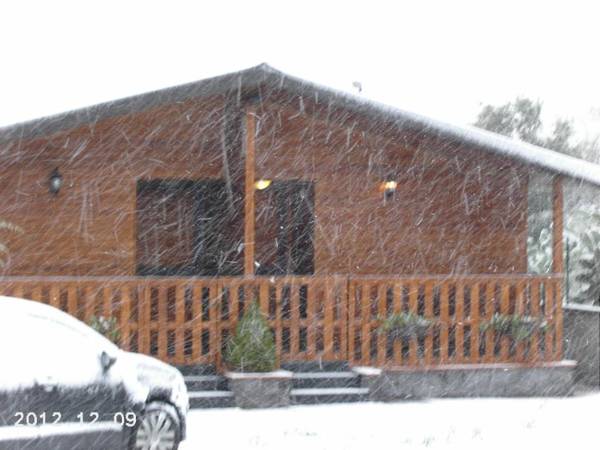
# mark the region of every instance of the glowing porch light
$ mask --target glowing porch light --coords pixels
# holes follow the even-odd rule
[[[268,188],[271,185],[272,181],[273,180],[265,179],[261,179],[255,182],[255,188],[258,190],[264,190]]]
[[[384,191],[395,191],[397,187],[397,182],[395,181],[387,180],[389,181],[384,181],[381,186],[381,190]]]
[[[393,198],[397,188],[397,182],[392,180],[386,180],[380,184],[380,190],[383,194],[383,199],[384,203],[389,200]]]

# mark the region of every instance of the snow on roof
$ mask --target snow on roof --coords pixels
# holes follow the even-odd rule
[[[389,121],[400,127],[409,126],[450,139],[476,146],[488,151],[504,155],[558,173],[595,184],[600,186],[600,165],[473,127],[455,125],[389,106],[339,91],[288,75],[265,64],[248,69],[182,85],[150,92],[77,110],[22,123],[7,127],[0,127],[0,144],[15,140],[47,135],[86,124],[91,125],[105,118],[139,111],[163,104],[186,100],[213,94],[236,93],[239,99],[244,92],[248,93],[260,86],[282,90],[301,95],[310,95],[320,103],[328,103],[362,113],[374,118]]]

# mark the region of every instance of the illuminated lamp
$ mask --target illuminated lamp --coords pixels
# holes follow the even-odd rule
[[[264,190],[268,188],[271,185],[272,181],[273,180],[265,179],[260,179],[255,182],[255,188],[258,190]]]
[[[50,174],[48,181],[49,188],[49,192],[52,194],[57,195],[60,190],[62,186],[63,180],[63,178],[58,169],[59,168],[55,168]]]

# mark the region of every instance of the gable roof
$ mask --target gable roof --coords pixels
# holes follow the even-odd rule
[[[288,75],[265,64],[262,64],[251,68],[195,82],[142,94],[38,119],[6,127],[0,127],[0,144],[14,140],[32,138],[52,134],[56,132],[94,123],[106,118],[144,110],[158,105],[229,92],[237,92],[238,96],[259,87],[278,89],[301,95],[310,95],[320,103],[329,103],[393,123],[400,127],[408,126],[449,139],[454,139],[496,153],[511,157],[542,168],[595,184],[600,186],[600,165],[544,148],[509,138],[474,127],[454,125],[339,91]]]

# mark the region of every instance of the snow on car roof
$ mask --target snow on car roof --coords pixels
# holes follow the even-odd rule
[[[300,95],[309,95],[319,103],[333,105],[362,113],[374,118],[391,122],[399,128],[409,126],[450,139],[476,146],[484,150],[504,155],[558,173],[600,185],[600,165],[473,127],[455,125],[383,104],[327,87],[286,74],[266,64],[262,64],[251,68],[186,84],[150,92],[9,126],[0,128],[0,144],[12,141],[42,136],[84,125],[92,125],[105,118],[126,114],[164,104],[210,95],[237,92],[238,96],[259,87],[285,91]]]
[[[58,322],[67,326],[82,334],[99,341],[106,346],[114,347],[114,345],[108,340],[88,326],[74,317],[54,307],[40,302],[13,297],[4,296],[0,296],[0,322],[4,321],[8,323],[16,320],[15,314],[25,314],[52,321]]]
[[[4,296],[0,296],[0,310],[3,314],[0,314],[0,319],[5,319],[10,320],[10,312],[31,313],[41,314],[47,316],[48,318],[61,319],[67,318],[72,321],[72,317],[58,309],[46,304],[39,302],[16,297]]]
[[[53,374],[57,376],[57,382],[62,386],[80,385],[95,382],[100,375],[99,363],[92,366],[76,359],[71,361],[73,347],[89,349],[92,353],[101,348],[105,349],[116,348],[112,343],[77,319],[51,306],[38,302],[12,297],[0,296],[0,334],[3,344],[0,348],[0,360],[7,362],[8,370],[0,370],[0,391],[23,388],[38,383],[40,356],[60,357]],[[42,353],[35,358],[26,353],[37,347],[42,343],[48,344],[39,351],[47,351],[49,345],[56,351],[52,354]],[[64,333],[65,329],[70,329],[75,333]],[[33,325],[35,329],[24,329]]]

